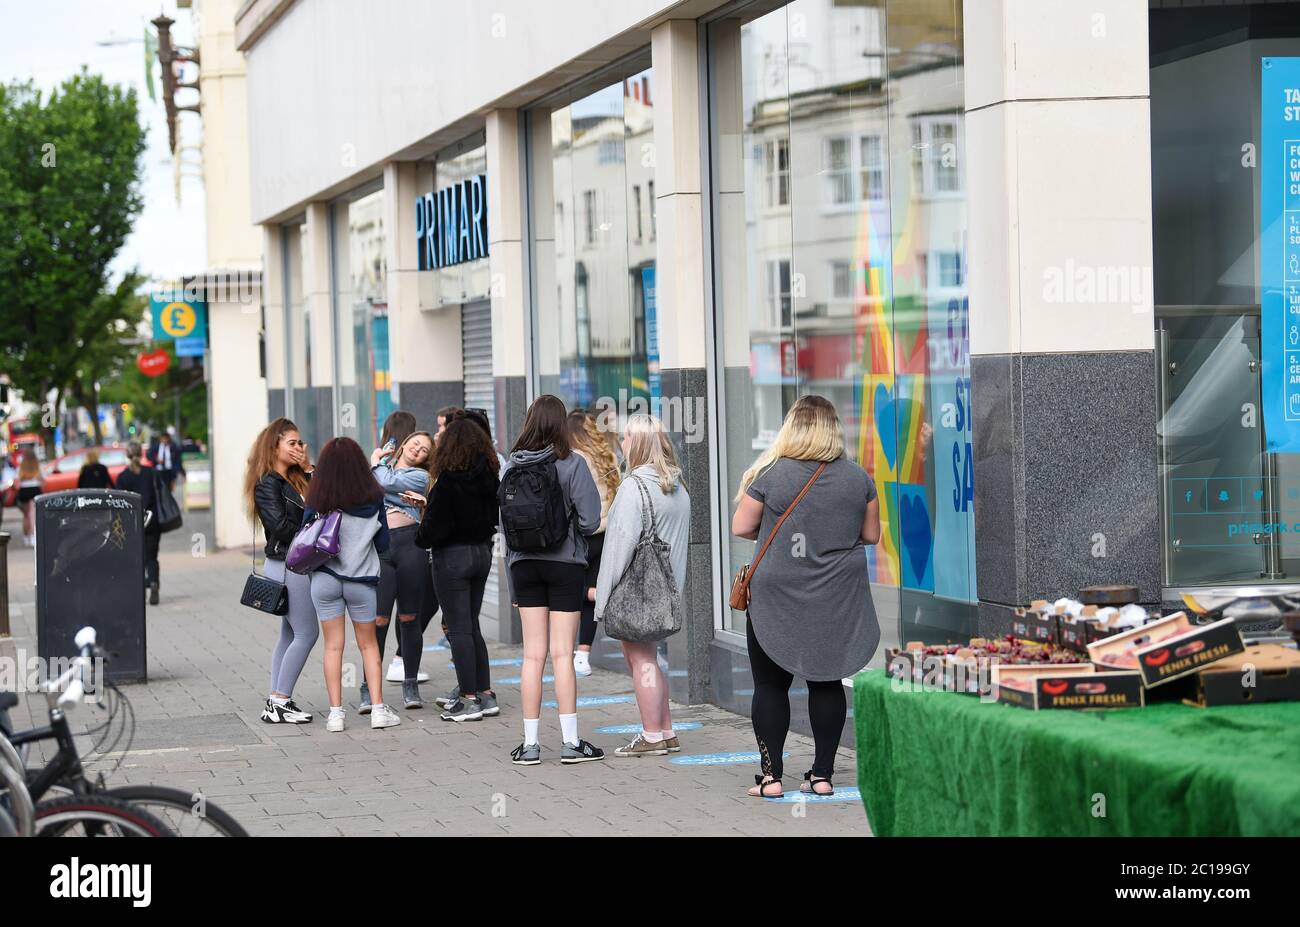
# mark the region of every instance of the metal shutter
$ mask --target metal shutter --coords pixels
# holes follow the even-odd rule
[[[461,309],[462,351],[465,407],[486,409],[489,421],[495,425],[494,402],[494,383],[492,365],[491,305],[489,300],[464,304]],[[497,572],[495,562],[484,592],[483,612],[494,613],[498,607]]]

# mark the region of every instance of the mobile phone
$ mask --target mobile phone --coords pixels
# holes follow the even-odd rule
[[[383,446],[383,451],[386,453],[392,453],[396,448],[396,443],[395,438],[390,437],[390,438]]]

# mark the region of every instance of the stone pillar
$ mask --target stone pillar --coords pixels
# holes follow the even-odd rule
[[[1085,5],[1059,0],[965,0],[966,145],[968,158],[971,351],[973,380],[977,578],[982,632],[1002,630],[1007,609],[1041,596],[1075,595],[1082,585],[1120,582],[1138,584],[1143,602],[1159,601],[1161,572],[1156,425],[1147,23],[1147,0],[1096,0]]]
[[[651,43],[654,89],[655,208],[657,225],[656,300],[662,391],[661,416],[672,431],[693,503],[684,631],[669,639],[670,663],[688,673],[671,681],[673,699],[690,703],[705,702],[709,683],[710,647],[714,634],[716,597],[712,554],[714,502],[711,497],[712,469],[709,450],[706,365],[710,340],[704,270],[705,256],[710,252],[703,225],[701,111],[697,23],[692,20],[670,20],[654,28]]]
[[[334,393],[335,375],[334,365],[335,339],[331,289],[331,269],[329,207],[326,202],[312,202],[307,205],[303,265],[303,297],[307,316],[306,331],[310,341],[310,369],[308,373],[310,389],[299,394],[314,406],[317,425],[321,439],[340,434]],[[320,446],[311,449],[313,454],[319,454]]]
[[[285,288],[281,228],[277,225],[263,225],[263,269],[261,289],[268,413],[269,421],[282,416],[286,413],[286,367]]]

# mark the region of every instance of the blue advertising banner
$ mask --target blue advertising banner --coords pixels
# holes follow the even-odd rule
[[[206,340],[203,336],[192,337],[175,338],[174,345],[177,357],[201,357],[205,355]]]
[[[931,341],[930,397],[935,495],[934,564],[933,592],[937,595],[965,602],[977,602],[975,583],[974,469],[972,455],[972,418],[969,346],[968,301],[964,297],[930,304],[928,322]]]
[[[1261,235],[1260,239],[1262,392],[1267,451],[1272,452],[1300,452],[1300,57],[1276,58],[1261,58]]]
[[[651,401],[657,400],[661,394],[660,360],[659,355],[657,325],[656,271],[654,265],[642,268],[642,283],[644,295],[647,365]]]

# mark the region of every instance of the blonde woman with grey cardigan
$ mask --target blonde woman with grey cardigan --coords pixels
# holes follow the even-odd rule
[[[641,488],[645,489],[653,509],[655,534],[670,547],[673,576],[679,598],[683,592],[686,574],[690,519],[690,501],[671,440],[659,419],[639,413],[629,417],[621,444],[628,470],[609,510],[605,541],[595,593],[595,620],[602,620],[612,590],[627,569],[642,532],[644,503]],[[613,751],[616,757],[661,756],[681,749],[671,721],[667,674],[658,661],[658,642],[621,642],[632,678],[643,730],[627,744]]]

